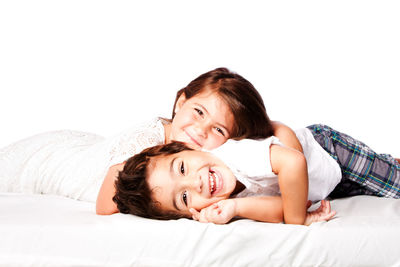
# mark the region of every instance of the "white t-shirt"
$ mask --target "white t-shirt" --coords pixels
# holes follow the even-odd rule
[[[228,140],[225,144],[211,152],[225,162],[232,171],[238,180],[246,187],[243,191],[236,195],[236,197],[243,197],[259,195],[280,195],[278,176],[272,170],[270,159],[270,147],[272,144],[283,145],[277,137],[271,137],[263,140],[253,140],[247,139],[238,141],[232,140]],[[306,128],[295,130],[295,132],[303,148],[303,152],[307,162],[309,183],[309,190],[308,199],[314,202],[324,199],[329,195],[340,181],[342,176],[340,167],[336,161],[316,142],[310,130]]]

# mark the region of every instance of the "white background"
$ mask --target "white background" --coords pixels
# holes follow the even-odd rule
[[[169,117],[176,91],[201,74],[217,67],[225,66],[247,78],[261,92],[271,119],[281,121],[295,129],[314,123],[325,123],[364,141],[377,151],[400,157],[399,135],[400,43],[400,3],[395,1],[210,1],[20,1],[0,1],[0,147],[27,136],[49,130],[68,129],[87,131],[108,136],[154,116]]]

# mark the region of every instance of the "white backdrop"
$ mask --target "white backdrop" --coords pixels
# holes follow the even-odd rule
[[[400,5],[398,1],[233,1],[81,1],[0,1],[0,147],[27,136],[48,130],[69,129],[93,132],[106,136],[120,131],[134,124],[155,116],[169,117],[176,91],[203,72],[223,66],[239,73],[252,82],[264,98],[271,119],[283,121],[294,129],[321,121],[364,141],[379,152],[391,153],[400,158],[399,134],[400,44]]]

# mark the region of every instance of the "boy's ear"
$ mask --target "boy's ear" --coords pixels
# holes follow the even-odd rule
[[[185,93],[183,92],[179,97],[176,103],[174,113],[175,111],[175,115],[178,112],[186,101]]]

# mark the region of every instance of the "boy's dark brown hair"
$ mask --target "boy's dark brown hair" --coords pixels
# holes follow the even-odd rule
[[[266,138],[273,135],[273,128],[270,120],[267,114],[263,100],[259,93],[250,82],[238,74],[230,71],[226,68],[218,68],[201,75],[192,81],[184,88],[178,91],[176,97],[173,109],[172,119],[175,115],[175,109],[177,101],[182,94],[188,99],[206,90],[217,92],[228,105],[233,114],[235,123],[232,134],[229,138],[236,139],[241,139],[245,138],[254,139]]]
[[[192,150],[183,143],[174,141],[174,142],[168,144],[160,145],[148,148],[128,159],[124,166],[123,170],[119,174],[115,183],[116,193],[112,200],[117,204],[118,210],[122,213],[131,214],[147,218],[166,220],[171,219],[177,219],[185,217],[184,215],[172,212],[168,212],[161,210],[159,203],[153,200],[152,195],[152,190],[149,186],[146,178],[149,173],[148,167],[151,160],[157,157],[171,155],[186,150]]]

